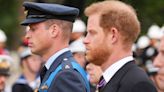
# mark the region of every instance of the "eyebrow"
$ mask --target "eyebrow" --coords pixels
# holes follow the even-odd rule
[[[89,29],[88,32],[92,33],[96,33],[97,32],[92,29]]]

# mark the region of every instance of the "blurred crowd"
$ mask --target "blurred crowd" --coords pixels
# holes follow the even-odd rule
[[[140,36],[137,41],[133,46],[132,49],[134,53],[134,57],[136,58],[137,64],[143,68],[148,74],[149,75],[154,75],[157,71],[158,69],[153,66],[153,62],[158,53],[158,49],[160,44],[160,41],[163,35],[164,30],[164,26],[160,28],[158,25],[154,25],[150,26],[150,27],[147,32],[147,34]]]
[[[6,47],[7,38],[3,30],[0,30],[0,92],[32,92],[38,87],[40,83],[40,79],[39,75],[40,69],[42,66],[43,62],[40,56],[35,55],[31,53],[29,48],[27,47],[28,41],[25,39],[23,39],[21,44],[17,51],[9,51]],[[152,25],[150,27],[145,35],[141,35],[133,46],[132,49],[134,53],[133,52],[133,56],[136,58],[136,63],[145,70],[152,80],[155,84],[159,91],[159,92],[163,92],[164,90],[164,59],[163,61],[164,55],[164,38],[162,38],[164,33],[164,26],[162,27],[157,26],[159,25]],[[73,27],[70,44],[69,48],[73,54],[74,57],[82,67],[86,70],[88,74],[87,77],[90,82],[91,90],[91,92],[96,92],[96,86],[99,80],[102,73],[102,71],[100,67],[86,61],[85,58],[85,51],[86,49],[84,43],[83,45],[83,40],[85,36],[86,32],[86,26],[85,22],[80,19],[76,19],[75,23],[74,21]],[[27,26],[26,31],[30,30]]]

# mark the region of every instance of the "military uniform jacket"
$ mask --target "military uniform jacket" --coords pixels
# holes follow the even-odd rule
[[[105,86],[105,87],[100,89],[99,92],[157,92],[156,88],[154,86],[145,72],[137,66],[134,62],[134,61],[130,62],[129,62],[126,64],[118,71],[116,73],[112,78]]]
[[[47,91],[50,92],[86,92],[86,90],[84,82],[82,79],[83,79],[79,72],[73,69],[66,69],[59,71],[56,75]],[[71,52],[70,51],[66,51],[68,52],[65,52],[62,54],[57,58],[56,59],[50,67],[50,68],[46,73],[46,74],[43,79],[42,82],[44,83],[48,78],[53,71],[55,71],[56,68],[62,63],[64,59],[66,59],[70,62],[73,62],[71,61],[73,58],[73,56]]]

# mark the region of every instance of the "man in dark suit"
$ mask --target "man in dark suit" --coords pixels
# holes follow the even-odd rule
[[[26,8],[27,14],[26,19],[20,24],[31,27],[30,28],[30,30],[26,32],[26,37],[28,40],[28,45],[33,53],[41,56],[45,62],[45,64],[41,72],[41,85],[39,89],[39,91],[56,92],[86,92],[85,82],[84,82],[83,78],[79,72],[71,68],[70,62],[76,62],[73,57],[72,54],[68,48],[69,41],[73,23],[75,19],[79,12],[79,10],[75,8],[61,5],[54,4],[36,3],[28,2],[26,2],[22,5]],[[50,75],[56,71],[57,67],[61,65],[63,61],[68,63],[64,63],[62,69],[57,73],[55,77]],[[43,84],[47,81],[47,80],[52,78],[52,81],[48,81],[51,85],[48,86]]]
[[[104,2],[100,2],[93,4],[85,9],[85,13],[88,18],[87,32],[88,32],[84,40],[84,44],[86,45],[86,58],[88,61],[100,66],[103,71],[103,73],[99,83],[97,86],[99,88],[99,92],[156,92],[156,89],[145,72],[136,65],[133,57],[132,56],[132,45],[137,38],[140,32],[140,24],[137,18],[135,10],[129,5],[126,4],[120,1],[102,1]]]

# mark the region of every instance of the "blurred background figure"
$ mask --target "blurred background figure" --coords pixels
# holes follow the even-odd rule
[[[73,22],[73,27],[71,37],[70,43],[78,39],[83,39],[86,31],[86,26],[84,22],[80,19],[76,19],[74,23]]]
[[[7,38],[7,37],[4,31],[0,29],[0,92],[5,92],[3,91],[8,92],[10,92],[11,89],[10,84],[9,72],[11,73],[10,69],[12,69],[11,63],[12,65],[13,61],[12,63],[13,59],[10,54],[8,49],[6,48]],[[6,81],[6,85],[5,83]]]
[[[91,92],[98,92],[97,88],[96,87],[97,83],[98,85],[99,80],[102,75],[102,71],[100,67],[92,63],[88,63],[86,67],[86,70],[89,75],[89,79],[91,86]]]
[[[85,58],[85,53],[86,49],[84,44],[83,43],[83,38],[81,37],[75,40],[76,41],[71,42],[69,48],[73,54],[73,56],[80,65],[85,69],[88,74],[87,77],[90,83],[91,92],[96,92],[96,86],[99,81],[100,75],[101,77],[102,72],[99,66],[97,66],[91,63],[88,63]]]
[[[0,54],[0,92],[6,92],[5,89],[6,89],[5,84],[6,80],[7,82],[8,77],[10,74],[11,58],[9,57],[11,56],[5,55]]]
[[[146,72],[146,66],[145,68],[146,64],[148,64],[149,61],[152,65],[152,60],[151,59],[154,54],[154,57],[157,52],[156,48],[153,48],[149,50],[147,49],[150,48],[150,39],[147,35],[143,35],[141,36],[140,36],[136,44],[137,49],[136,50],[136,56],[137,60],[136,61],[139,66],[145,69]]]
[[[151,28],[148,29],[147,35],[150,39],[149,46],[146,47],[143,53],[143,56],[145,56],[146,65],[153,62],[154,60],[154,59],[158,53],[157,49],[159,45],[160,40],[162,36],[162,31],[161,31],[159,26],[157,25],[153,25],[149,27]]]
[[[20,76],[13,85],[12,90],[12,92],[32,92],[37,88],[39,87],[40,83],[40,81],[39,74],[38,74],[40,70],[42,61],[40,57],[37,55],[32,54],[29,48],[24,48],[24,50],[20,53],[20,57],[21,59],[20,64],[22,68],[22,74]]]
[[[158,54],[153,63],[154,66],[158,68],[158,72],[154,75],[153,80],[154,81],[156,86],[158,90],[158,92],[164,92],[164,37],[162,37],[160,45],[158,50]]]
[[[157,25],[152,25],[152,27],[151,25],[149,29],[148,27],[148,31],[146,35],[144,35],[140,36],[136,44],[137,45],[136,56],[137,60],[135,60],[139,62],[137,62],[138,64],[138,65],[145,69],[145,70],[148,74],[150,76],[154,74],[156,70],[157,69],[153,66],[153,62],[155,58],[158,53],[157,49],[159,45],[159,42],[161,38],[163,33],[162,32],[159,26]]]
[[[6,49],[6,45],[7,37],[5,33],[0,29],[0,54],[9,54],[8,50]]]
[[[80,19],[76,19],[74,23],[73,22],[73,27],[71,35],[70,45],[69,48],[73,54],[73,56],[82,67],[85,68],[86,65],[85,54],[86,49],[84,43],[83,45],[83,41],[85,34],[86,30],[86,26],[84,22]]]
[[[87,61],[86,63],[85,57],[85,53],[86,49],[84,43],[83,45],[83,40],[84,39],[80,38],[76,40],[71,43],[70,44],[69,48],[73,54],[73,56],[75,59],[75,61],[76,59],[78,63],[84,68],[85,68]]]

